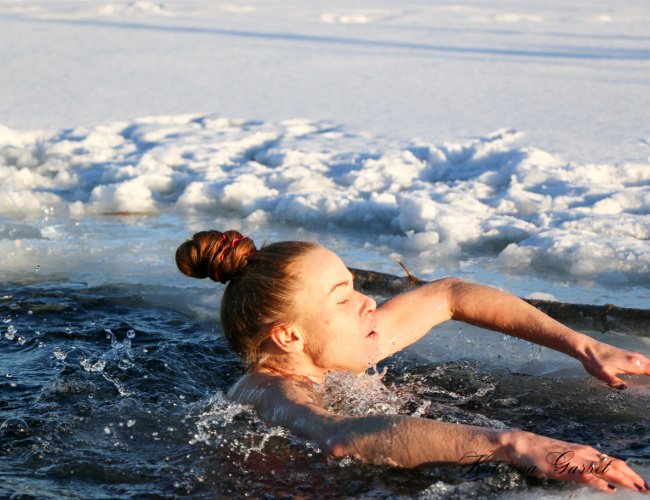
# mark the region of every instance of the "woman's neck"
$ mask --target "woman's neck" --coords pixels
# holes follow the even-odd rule
[[[315,384],[322,384],[326,374],[324,373],[319,373],[319,370],[313,370],[291,366],[286,366],[268,359],[255,366],[253,370],[282,376],[288,378],[306,380]]]

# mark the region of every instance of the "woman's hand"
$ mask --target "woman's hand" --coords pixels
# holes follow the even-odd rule
[[[616,375],[620,374],[641,375],[650,375],[650,359],[641,354],[620,349],[597,341],[593,341],[588,344],[578,358],[582,363],[587,372],[611,386],[620,389],[627,389],[626,383]]]
[[[515,431],[506,435],[508,461],[521,470],[526,470],[542,477],[561,480],[568,480],[590,485],[604,491],[612,492],[616,489],[616,485],[624,486],[639,492],[648,492],[648,486],[644,479],[635,472],[622,460],[608,456],[590,446],[566,442],[522,431]]]

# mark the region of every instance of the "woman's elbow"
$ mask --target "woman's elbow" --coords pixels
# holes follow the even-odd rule
[[[396,427],[401,427],[400,423],[401,419],[394,416],[376,415],[361,418],[346,422],[338,431],[331,434],[323,443],[325,449],[333,456],[337,458],[351,457],[361,462],[388,465],[397,465],[393,459],[393,446],[399,439]]]
[[[446,277],[435,281],[430,284],[431,289],[431,293],[438,297],[443,296],[446,303],[450,311],[453,312],[459,297],[470,283],[458,277]]]
[[[349,455],[348,448],[344,443],[340,442],[329,444],[328,442],[327,446],[329,454],[330,454],[336,458],[343,458]]]
[[[326,439],[322,441],[323,448],[331,455],[336,458],[352,457],[363,462],[373,461],[369,453],[368,444],[373,441],[372,437],[366,436],[364,432],[353,425],[350,429],[350,422],[339,427],[336,431],[330,433]]]
[[[452,277],[447,277],[439,279],[433,282],[439,287],[443,289],[447,289],[452,290],[457,287],[466,285],[468,282],[459,277],[455,277],[451,276]]]
[[[381,449],[380,451],[372,442],[360,443],[354,442],[354,440],[348,441],[337,441],[328,443],[326,447],[330,455],[337,459],[341,459],[346,457],[350,457],[360,462],[378,465],[391,465],[396,466],[387,450]]]
[[[358,451],[355,448],[352,440],[342,435],[333,435],[322,442],[323,448],[331,455],[336,458],[342,458],[350,456],[357,458],[360,458]]]
[[[466,294],[473,285],[472,283],[463,279],[456,277],[446,277],[435,282],[439,290],[442,290],[444,294],[449,312],[450,318],[448,319],[458,319],[458,314]]]

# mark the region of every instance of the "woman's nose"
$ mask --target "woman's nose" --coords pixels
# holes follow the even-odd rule
[[[374,312],[376,308],[376,301],[372,298],[368,296],[361,294],[361,295],[363,299],[362,304],[361,311],[360,311],[362,316],[366,314]]]

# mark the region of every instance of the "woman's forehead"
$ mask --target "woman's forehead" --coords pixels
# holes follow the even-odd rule
[[[317,247],[301,257],[296,263],[297,270],[303,283],[308,287],[313,286],[318,288],[332,286],[342,280],[350,279],[350,273],[345,265],[339,257],[333,252],[323,247]]]

